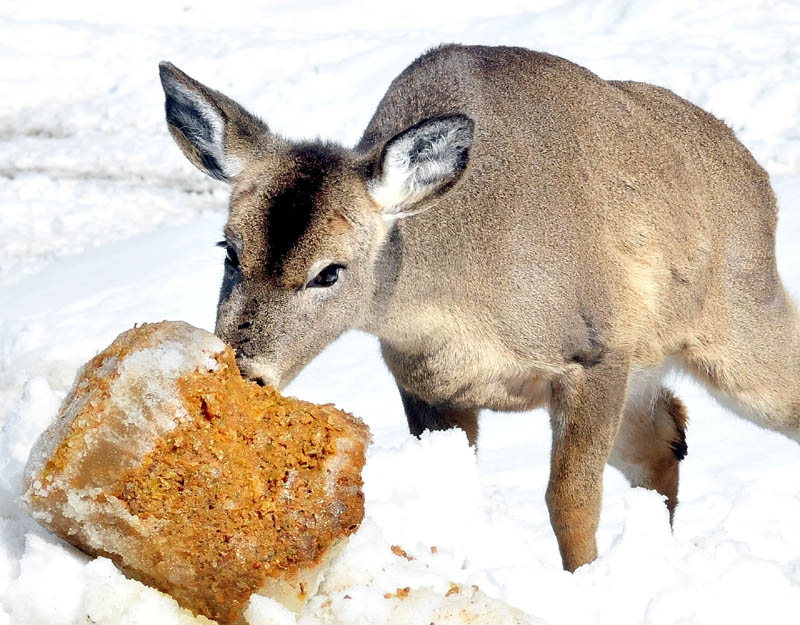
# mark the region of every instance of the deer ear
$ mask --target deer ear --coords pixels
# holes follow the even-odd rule
[[[412,210],[425,200],[439,196],[455,184],[466,168],[473,136],[474,122],[463,113],[426,119],[394,136],[384,146],[380,155],[376,174],[368,183],[368,189],[374,201],[380,206],[387,217],[400,218],[416,211]]]
[[[240,173],[247,162],[270,136],[267,125],[226,96],[209,88],[193,79],[170,63],[164,62],[159,64],[161,82],[165,95],[165,108],[168,127],[173,138],[190,161],[202,171],[215,178],[227,182]]]

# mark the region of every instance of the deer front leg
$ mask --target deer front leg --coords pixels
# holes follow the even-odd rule
[[[459,426],[466,434],[470,445],[475,446],[477,442],[478,432],[478,409],[455,408],[445,404],[433,405],[427,402],[398,386],[408,422],[410,433],[418,437],[424,430],[444,430]]]
[[[574,365],[568,373],[554,382],[550,408],[553,437],[551,456],[551,471],[546,498],[552,526],[558,542],[564,568],[571,571],[597,558],[596,534],[601,506],[603,469],[611,453],[615,437],[621,421],[625,399],[628,371],[627,362],[620,359],[615,362],[605,356],[603,361],[592,366]]]

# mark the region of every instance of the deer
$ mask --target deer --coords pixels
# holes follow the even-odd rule
[[[775,257],[777,205],[767,174],[724,122],[666,89],[641,82],[606,80],[563,58],[522,48],[445,44],[425,52],[393,80],[355,147],[319,140],[292,141],[281,136],[240,105],[163,61],[160,66],[168,130],[187,158],[205,174],[230,184],[230,205],[222,245],[227,251],[214,331],[234,348],[241,373],[261,384],[283,388],[319,351],[353,327],[377,336],[384,361],[396,381],[411,433],[460,427],[476,446],[479,411],[548,410],[552,431],[550,473],[545,499],[564,568],[570,572],[596,559],[603,472],[607,463],[620,470],[632,485],[656,490],[665,500],[671,524],[678,499],[679,464],[686,454],[686,406],[664,383],[664,375],[675,367],[692,375],[737,415],[797,440],[800,436],[800,334],[796,309],[780,280]]]

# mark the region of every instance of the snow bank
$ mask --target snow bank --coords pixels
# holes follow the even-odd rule
[[[781,520],[779,527],[793,528],[800,517],[800,501],[774,494],[724,502],[729,509],[724,526],[710,523],[696,533],[670,533],[666,510],[657,493],[640,489],[628,490],[621,496],[624,511],[612,542],[596,562],[571,575],[560,570],[559,563],[536,557],[536,537],[523,522],[513,519],[494,493],[483,484],[472,451],[461,432],[425,434],[421,440],[409,439],[396,447],[372,447],[364,473],[367,518],[332,566],[305,614],[299,620],[275,602],[255,597],[247,613],[250,625],[275,622],[303,625],[398,625],[406,623],[572,623],[603,622],[660,624],[675,623],[690,616],[698,624],[748,622],[760,615],[772,623],[790,623],[800,608],[800,561],[793,536],[780,552],[771,536],[777,528],[760,531],[753,526],[762,520],[765,503]],[[106,559],[91,560],[34,530],[27,534],[18,577],[10,581],[1,604],[15,622],[37,625],[81,622],[88,616],[98,624],[155,622],[188,623],[192,618],[166,596],[123,577]]]
[[[20,563],[21,574],[8,588],[2,599],[13,623],[60,625],[72,625],[76,623],[92,623],[96,625],[140,625],[147,623],[162,625],[185,625],[211,622],[204,619],[198,619],[178,606],[171,598],[123,576],[108,559],[100,558],[90,561],[78,552],[44,540],[39,536],[28,534],[25,551]]]

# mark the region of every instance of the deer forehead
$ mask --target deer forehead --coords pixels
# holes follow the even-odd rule
[[[309,266],[323,256],[332,260],[345,260],[351,249],[349,239],[354,233],[352,217],[359,201],[363,201],[358,192],[358,182],[342,161],[334,156],[302,153],[284,155],[282,167],[276,167],[274,163],[262,164],[255,163],[232,186],[230,213],[226,232],[230,237],[239,237],[242,242],[242,267],[297,281],[304,279]]]

